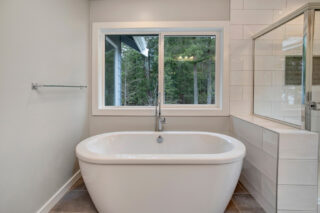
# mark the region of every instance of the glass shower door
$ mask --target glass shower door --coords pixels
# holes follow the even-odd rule
[[[302,85],[303,51],[304,19],[304,15],[302,14],[271,31],[255,39],[254,50],[254,113],[257,115],[273,119],[293,125],[298,126],[302,126],[301,118],[303,110],[302,99]]]
[[[314,35],[311,36],[312,42],[312,59],[308,59],[312,61],[309,75],[309,84],[311,84],[310,91],[309,97],[309,102],[306,108],[306,116],[310,116],[306,121],[306,129],[320,134],[320,11],[315,11],[314,14],[310,14],[315,18],[310,22],[312,22],[309,26],[311,25],[313,30],[309,31]],[[320,188],[318,189],[318,201],[320,197]],[[318,173],[320,170],[320,162],[318,162]],[[318,187],[320,182],[318,179]],[[318,174],[318,178],[320,177]]]

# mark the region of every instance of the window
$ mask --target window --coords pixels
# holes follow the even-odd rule
[[[93,50],[92,54],[93,72],[93,114],[102,115],[142,115],[151,116],[154,112],[154,106],[158,97],[162,100],[162,108],[164,116],[187,116],[228,115],[228,92],[227,88],[228,76],[224,69],[228,68],[226,59],[222,57],[227,51],[226,24],[219,23],[217,27],[204,27],[197,29],[197,27],[183,28],[174,27],[160,28],[132,28],[133,23],[120,23],[116,26],[108,23],[95,23],[93,29]],[[121,25],[130,25],[131,27],[121,27]]]
[[[286,56],[285,59],[285,85],[301,85],[301,81],[302,61],[302,56]]]
[[[158,35],[135,35],[128,34],[124,35],[105,35],[105,91],[104,95],[105,101],[105,106],[150,106],[154,105],[157,91],[158,75]]]
[[[164,72],[165,76],[164,80],[165,92],[165,104],[215,104],[215,47],[216,35],[206,35],[204,36],[164,36]]]
[[[293,86],[301,85],[302,60],[302,56],[286,56],[285,59],[285,85],[295,85]],[[320,85],[320,57],[318,56],[313,56],[313,64],[312,83],[314,85]]]

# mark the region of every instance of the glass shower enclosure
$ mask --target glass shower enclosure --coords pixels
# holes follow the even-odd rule
[[[320,3],[308,3],[255,35],[253,38],[254,84],[254,115],[273,120],[299,128],[320,133]]]
[[[313,116],[320,116],[318,112],[320,109],[320,3],[309,3],[258,33],[253,37],[254,47],[254,114],[256,115],[275,120],[307,130],[313,130],[313,125],[320,126],[311,119]]]
[[[320,76],[320,10],[320,4],[316,3],[310,3],[285,17],[254,36],[254,114],[267,118],[277,120],[284,123],[305,129],[311,130],[311,114],[320,108],[317,104],[320,100],[319,96]]]

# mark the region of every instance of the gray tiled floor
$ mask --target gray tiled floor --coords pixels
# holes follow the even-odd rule
[[[82,179],[80,179],[75,183],[71,189],[56,205],[49,213],[98,213],[87,191]],[[226,213],[264,213],[263,209],[259,205],[244,187],[239,183],[236,188],[232,198],[225,212]]]

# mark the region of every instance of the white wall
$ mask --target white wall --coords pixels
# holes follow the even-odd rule
[[[221,20],[229,20],[229,0],[200,0],[196,1],[192,0],[141,0],[93,0],[90,1],[91,15],[91,20],[96,22],[125,21],[188,21]]]
[[[95,135],[107,132],[122,131],[153,131],[155,127],[155,121],[153,117],[111,117],[95,116],[91,118],[90,125],[90,129],[89,131],[91,135]],[[164,126],[164,130],[177,131],[181,130],[184,131],[205,131],[223,133],[228,134],[230,130],[230,124],[229,117],[166,117],[167,122]]]
[[[38,91],[31,91],[31,82],[59,84],[87,84],[89,49],[89,4],[87,0],[0,0],[0,7],[0,136],[0,166],[1,170],[0,181],[0,212],[15,213],[28,213],[35,212],[72,176],[75,162],[74,148],[77,143],[88,135],[88,100],[86,90],[68,89],[42,89]]]
[[[139,0],[135,1],[127,0],[92,0],[90,3],[90,10],[91,22],[130,21],[193,21],[216,20],[229,20],[229,0],[202,0],[198,1],[188,0],[165,0],[161,1],[153,0]],[[154,130],[154,117],[120,117],[90,116],[90,135],[113,131],[136,130]],[[222,132],[226,132],[229,130],[228,117],[167,117],[167,123],[164,130],[196,130]]]

